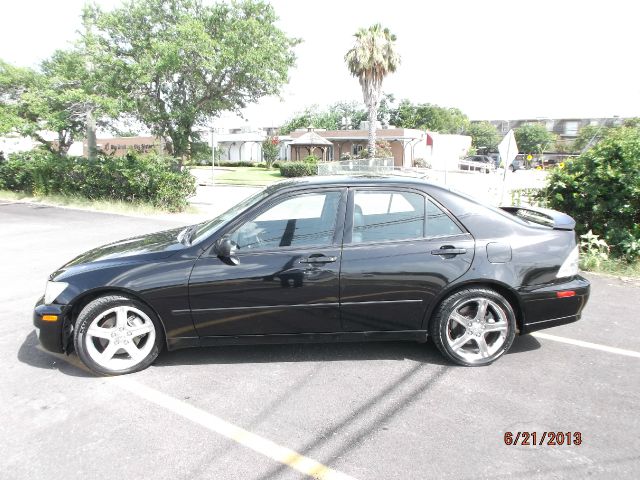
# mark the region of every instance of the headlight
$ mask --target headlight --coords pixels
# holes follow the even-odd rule
[[[49,304],[53,303],[58,296],[68,287],[68,283],[62,282],[58,282],[48,281],[45,289],[44,300],[45,304]]]
[[[577,244],[574,249],[570,253],[561,266],[559,270],[556,275],[556,278],[570,277],[578,274],[579,254],[579,250]]]

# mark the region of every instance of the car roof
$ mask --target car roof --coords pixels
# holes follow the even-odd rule
[[[270,186],[276,190],[292,187],[316,187],[374,185],[400,185],[417,187],[422,189],[426,187],[448,188],[440,184],[429,181],[419,177],[395,175],[372,175],[341,175],[300,177],[284,180]]]

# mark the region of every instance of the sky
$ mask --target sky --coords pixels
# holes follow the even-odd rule
[[[362,101],[360,85],[346,70],[344,55],[353,43],[356,29],[380,22],[397,35],[397,48],[402,58],[399,70],[384,80],[383,91],[401,99],[459,108],[473,120],[492,119],[640,116],[640,35],[637,29],[640,5],[632,0],[534,0],[530,1],[486,0],[386,0],[271,0],[279,18],[279,27],[289,35],[303,40],[296,49],[297,63],[279,97],[266,98],[245,110],[242,118],[226,114],[216,121],[217,126],[235,127],[244,123],[253,126],[277,126],[306,107],[315,104],[324,106],[340,101]],[[15,65],[36,66],[56,49],[68,47],[79,27],[83,0],[21,0],[3,3],[0,33],[0,58]],[[98,0],[105,9],[121,4],[120,0]]]

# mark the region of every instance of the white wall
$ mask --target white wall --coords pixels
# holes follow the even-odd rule
[[[425,154],[425,159],[430,161],[433,170],[458,170],[458,161],[466,155],[471,145],[471,137],[462,135],[442,134],[427,132],[433,139],[433,145],[426,147]],[[416,153],[416,158],[420,157]]]
[[[14,153],[33,150],[32,149],[40,143],[34,142],[31,138],[25,137],[0,137],[0,150],[4,153],[5,157],[12,153]]]

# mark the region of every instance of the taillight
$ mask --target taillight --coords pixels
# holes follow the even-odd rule
[[[579,249],[577,245],[571,251],[567,257],[562,264],[556,275],[556,278],[570,277],[578,274],[579,256]]]

